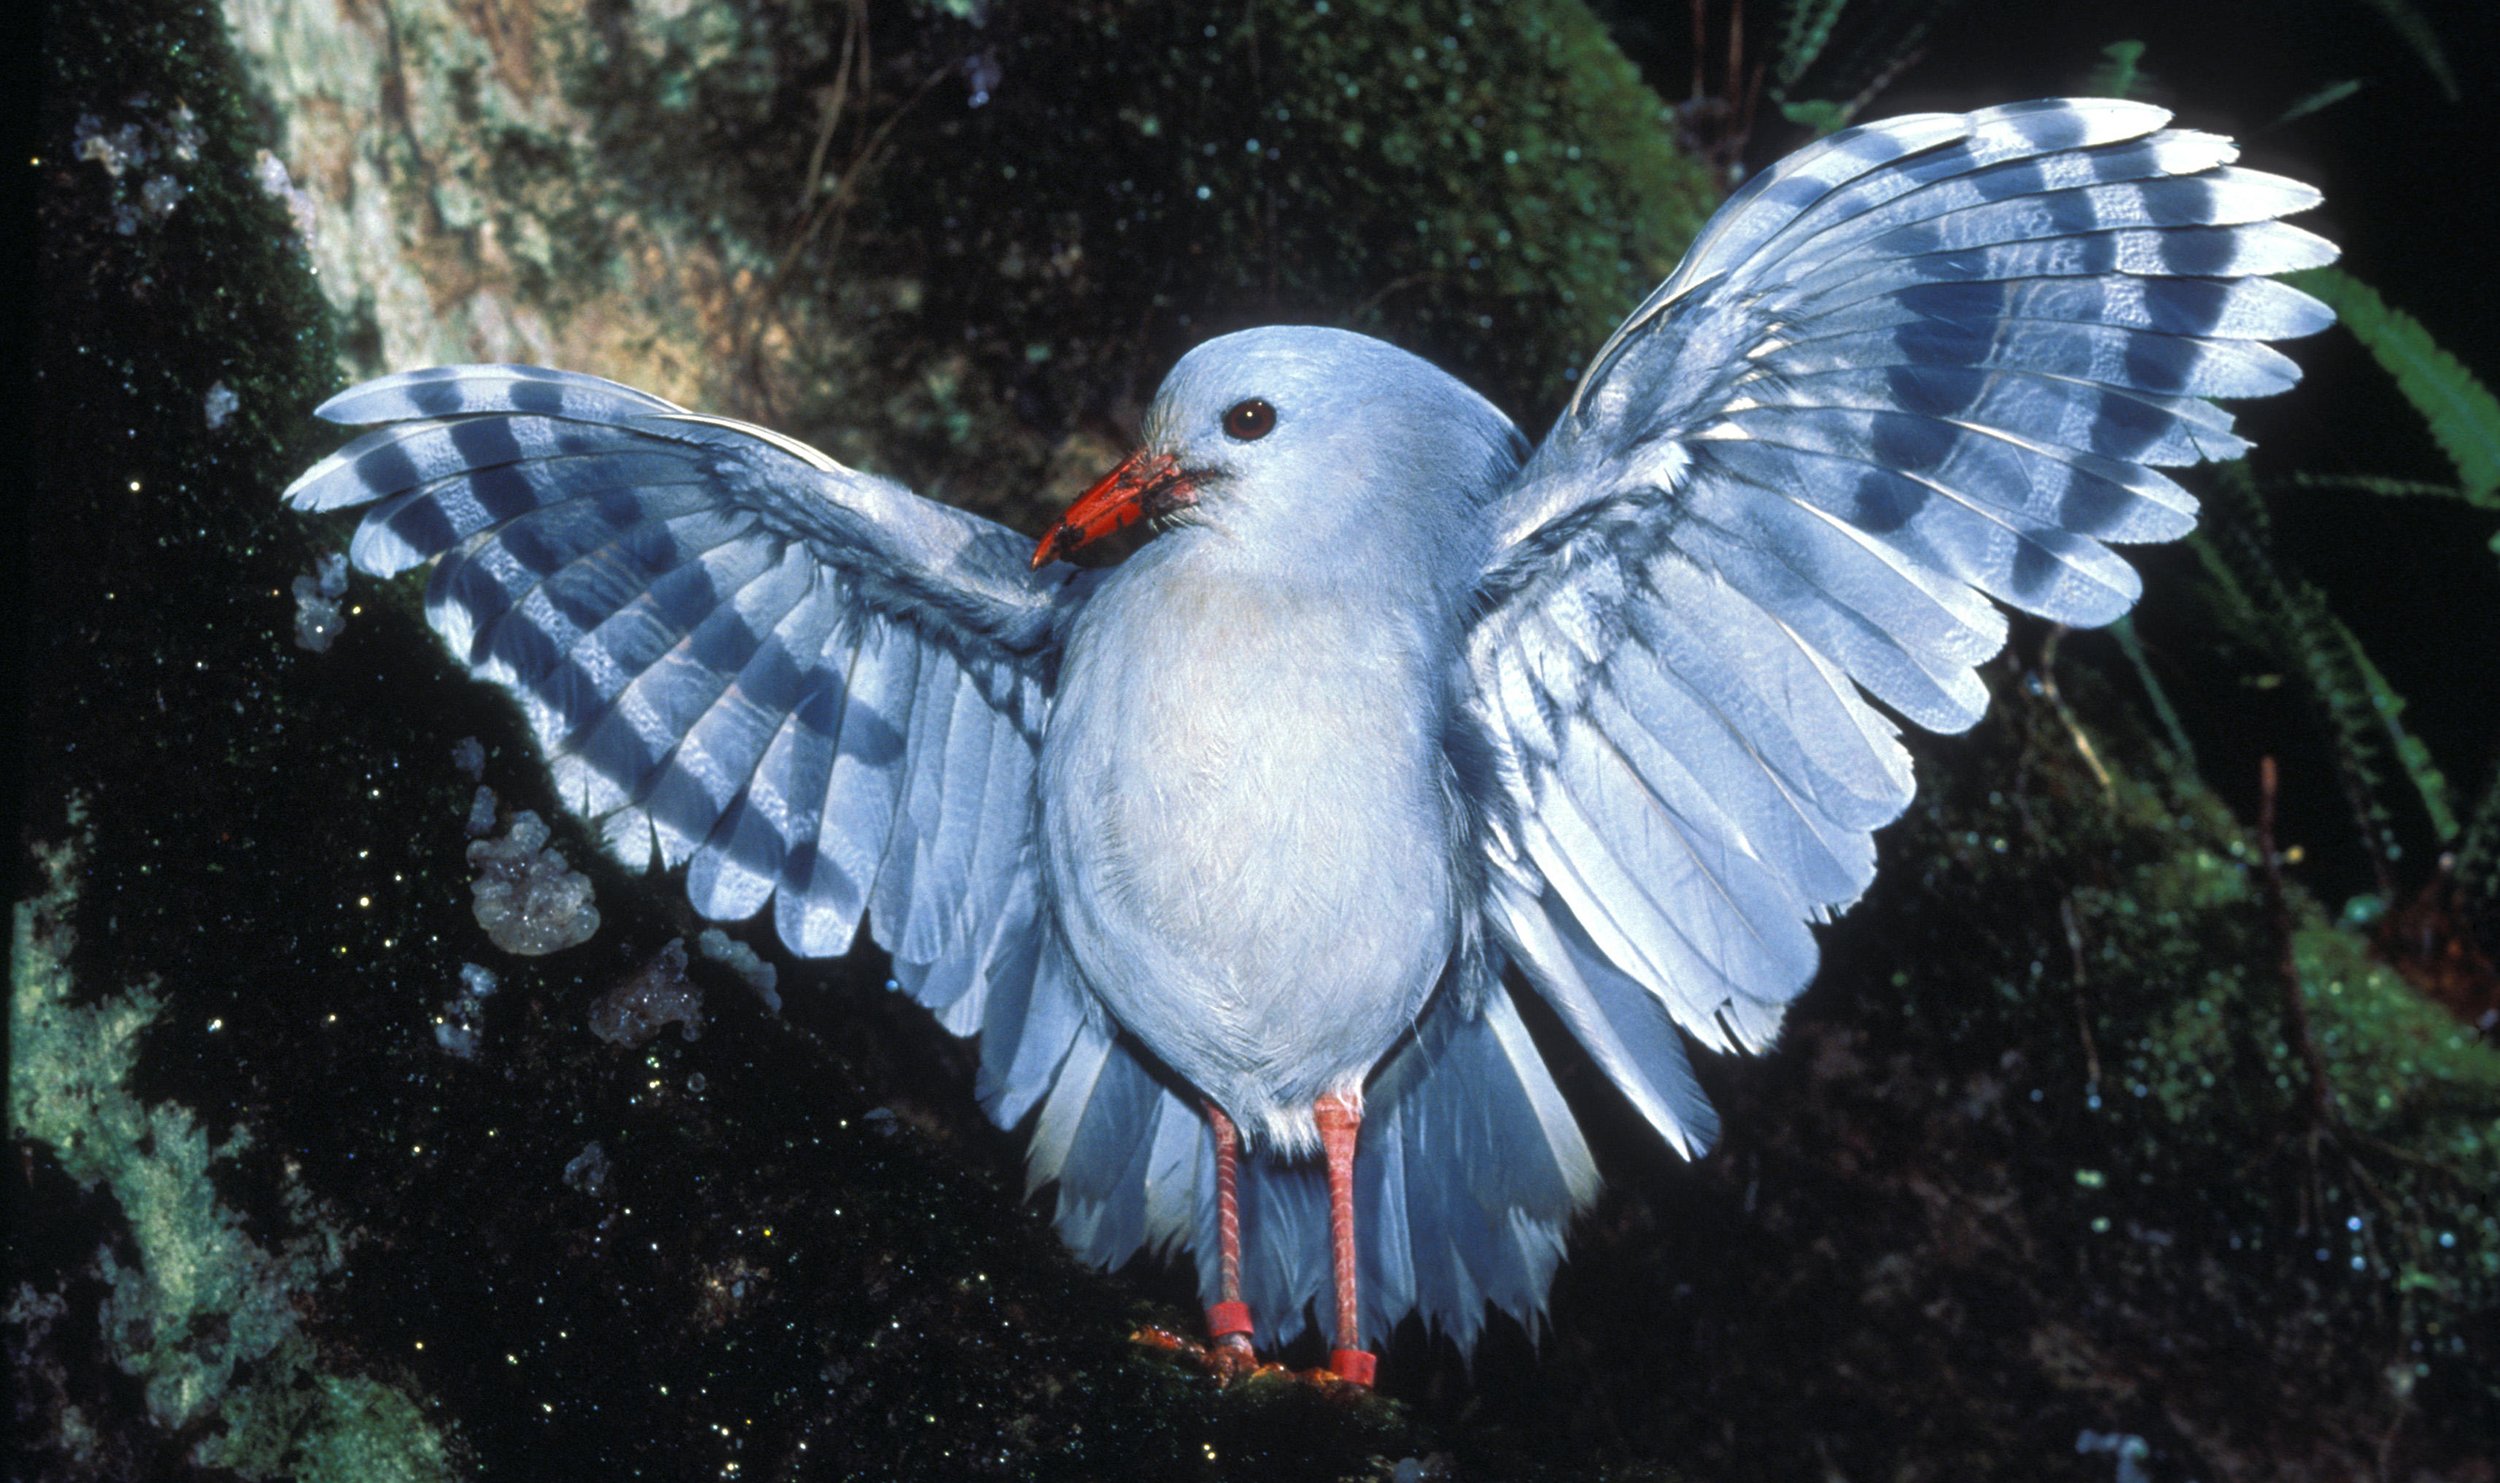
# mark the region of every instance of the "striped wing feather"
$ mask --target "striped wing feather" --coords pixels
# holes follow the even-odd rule
[[[2139,580],[2112,544],[2175,539],[2194,525],[2196,501],[2160,469],[2242,454],[2247,445],[2206,397],[2264,395],[2292,385],[2298,369],[2266,342],[2313,333],[2331,318],[2318,302],[2265,276],[2332,261],[2329,243],[2276,219],[2317,204],[2308,186],[2237,166],[2229,140],[2170,128],[2162,110],[2124,101],[2056,100],[1961,115],[1920,115],[1838,133],[1755,178],[1708,223],[1687,259],[1600,350],[1568,409],[1496,514],[1500,534],[1466,657],[1476,713],[1498,756],[1489,923],[1497,939],[1632,1102],[1680,1149],[1706,1142],[1709,1117],[1663,1017],[1711,1047],[1764,1046],[1817,961],[1808,925],[1852,904],[1872,878],[1871,831],[1898,815],[1912,796],[1907,760],[1874,700],[1933,730],[1967,728],[1987,703],[1974,669],[2004,642],[2003,605],[2072,625],[2107,623],[2133,604]]]
[[[386,577],[432,560],[426,613],[457,656],[516,697],[566,800],[628,866],[685,864],[690,901],[704,916],[737,920],[771,908],[776,930],[795,953],[828,957],[848,950],[864,922],[893,954],[897,979],[961,1034],[982,1029],[984,1099],[1011,1124],[1049,1089],[1081,1018],[1065,965],[1045,963],[1032,857],[1033,775],[1055,591],[1027,576],[1023,541],[1000,526],[930,503],[764,430],[688,413],[663,400],[595,377],[522,366],[453,366],[384,377],[343,392],[320,410],[331,421],[380,424],[312,467],[286,494],[299,510],[365,509],[349,553],[359,568]]]

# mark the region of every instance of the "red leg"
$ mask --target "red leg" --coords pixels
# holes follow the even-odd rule
[[[1359,1348],[1360,1337],[1353,1199],[1353,1161],[1361,1117],[1359,1104],[1354,1098],[1332,1094],[1317,1100],[1315,1114],[1323,1145],[1329,1189],[1331,1241],[1336,1293],[1336,1345],[1329,1358],[1329,1369],[1351,1384],[1370,1386],[1375,1370],[1375,1355]]]
[[[1207,1323],[1218,1370],[1248,1372],[1256,1363],[1251,1341],[1252,1325],[1249,1311],[1241,1296],[1240,1227],[1237,1188],[1238,1141],[1235,1126],[1212,1102],[1204,1104],[1215,1137],[1219,1238],[1219,1301],[1207,1310]]]

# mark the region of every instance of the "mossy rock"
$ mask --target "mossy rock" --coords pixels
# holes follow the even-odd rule
[[[1991,675],[2000,707],[1971,738],[1920,743],[1924,792],[1776,1055],[1705,1067],[1730,1136],[1704,1165],[1676,1166],[1582,1067],[1573,1085],[1616,1187],[1580,1235],[1542,1351],[1506,1329],[1467,1368],[1414,1335],[1390,1349],[1391,1402],[1352,1405],[1291,1385],[1223,1392],[1131,1349],[1133,1323],[1190,1321],[1186,1278],[1079,1270],[1020,1196],[1015,1142],[981,1123],[963,1050],[885,988],[880,962],[783,967],[781,1017],[706,964],[707,1033],[620,1052],[588,1034],[588,1003],[692,926],[675,886],[593,864],[604,922],[592,943],[527,964],[495,957],[468,911],[458,737],[481,736],[504,803],[560,817],[515,715],[443,661],[402,583],[318,659],[290,646],[287,583],[337,530],[281,514],[274,491],[336,438],[301,415],[339,379],[332,326],[391,296],[348,286],[325,309],[284,206],[255,185],[258,152],[289,105],[263,49],[240,71],[211,12],[120,0],[56,20],[43,133],[35,710],[34,839],[69,838],[65,799],[91,800],[58,1005],[127,1025],[121,1048],[54,1059],[91,1091],[68,1127],[19,1119],[34,1196],[13,1333],[45,1379],[41,1477],[443,1465],[531,1476],[1154,1476],[1374,1476],[1440,1454],[1463,1476],[2110,1476],[2080,1433],[2137,1437],[2157,1478],[2349,1469],[2355,1458],[2458,1467],[2500,1423],[2495,1397],[2492,1052],[2426,1006],[2292,888],[2293,978],[2247,831],[2159,753],[2080,637],[2048,686],[2035,629]],[[1035,4],[876,10],[869,72],[827,151],[839,162],[891,122],[845,231],[793,256],[767,361],[724,356],[727,295],[669,308],[667,245],[720,278],[775,270],[816,198],[798,194],[850,9],[403,7],[462,67],[422,78],[367,165],[407,215],[331,226],[386,235],[399,285],[467,336],[499,322],[668,374],[934,490],[1009,504],[1115,447],[1166,359],[1196,337],[1262,318],[1350,323],[1438,356],[1536,427],[1611,320],[1660,273],[1708,194],[1594,24],[1565,3],[1475,6],[1473,26],[1372,3],[1183,10]],[[111,1276],[149,1273],[154,1225],[268,1259],[166,1364],[103,1341]],[[148,179],[76,153],[81,116],[170,136],[178,102],[203,134],[170,214],[144,215]],[[155,1116],[154,1157],[182,1161],[170,1225],[81,1160]],[[448,1057],[433,1033],[470,960],[501,973],[475,1062]],[[2284,1005],[2296,985],[2340,1115],[2316,1122]],[[215,1340],[287,1312],[218,1391]],[[148,1386],[174,1385],[190,1428],[158,1426]],[[596,1140],[613,1167],[598,1186],[563,1173]],[[280,35],[315,12],[233,3]],[[206,398],[222,382],[239,410],[211,427]]]

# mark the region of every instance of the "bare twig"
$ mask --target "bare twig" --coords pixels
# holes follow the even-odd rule
[[[2101,1068],[2095,1039],[2090,1025],[2086,995],[2088,981],[2083,939],[2072,896],[2069,892],[2059,899],[2059,916],[2070,953],[2077,1029],[2086,1058],[2088,1084],[2096,1093],[2101,1081]]]
[[[813,206],[801,228],[780,257],[772,274],[750,294],[734,341],[756,384],[762,384],[758,366],[765,323],[775,316],[781,291],[805,252],[831,223],[828,255],[838,253],[860,180],[878,161],[893,130],[943,77],[956,69],[952,62],[933,69],[904,101],[886,116],[842,169],[832,191]],[[859,65],[865,67],[865,45],[863,41]],[[832,125],[828,123],[823,131],[829,136]]]
[[[1693,64],[1693,72],[1689,96],[1693,101],[1705,97],[1704,57],[1707,51],[1705,0],[1689,0],[1688,8],[1690,21]]]
[[[864,0],[856,0],[846,15],[842,44],[833,81],[820,97],[820,125],[795,205],[800,213],[808,211],[822,177],[828,149],[838,124],[846,110],[855,56],[864,63],[863,43],[865,23]]]
[[[2042,645],[2037,671],[2042,695],[2049,702],[2068,733],[2087,768],[2106,793],[2115,796],[2113,779],[2098,757],[2096,750],[2060,692],[2055,678],[2055,663],[2060,640],[2067,631],[2063,625],[2052,626]]]

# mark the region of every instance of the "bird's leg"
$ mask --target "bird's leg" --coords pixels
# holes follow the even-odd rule
[[[1241,1296],[1240,1226],[1237,1189],[1238,1139],[1234,1124],[1210,1101],[1204,1107],[1212,1126],[1215,1140],[1219,1250],[1219,1301],[1208,1308],[1206,1315],[1211,1344],[1209,1358],[1214,1368],[1228,1376],[1256,1368],[1250,1313]]]
[[[1335,1345],[1330,1354],[1329,1369],[1348,1383],[1368,1387],[1374,1379],[1375,1355],[1359,1348],[1360,1338],[1354,1222],[1353,1163],[1361,1116],[1359,1102],[1352,1096],[1331,1093],[1316,1100],[1315,1115],[1322,1140],[1329,1191],[1331,1245],[1335,1278],[1336,1312]]]

